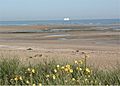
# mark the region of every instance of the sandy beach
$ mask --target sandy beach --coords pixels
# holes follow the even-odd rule
[[[80,59],[84,56],[82,56],[82,52],[86,52],[90,57],[86,60],[89,62],[87,63],[96,67],[104,68],[109,67],[113,67],[120,63],[120,31],[113,31],[111,30],[107,27],[88,26],[72,25],[54,26],[56,25],[46,26],[48,25],[44,26],[45,25],[41,26],[0,26],[0,57],[7,58],[12,58],[16,57],[20,59],[24,63],[29,62],[29,61],[33,63],[38,63],[44,59],[45,59],[49,60],[54,59],[60,62],[63,61],[63,62],[67,61],[71,62],[76,59]],[[69,28],[75,28],[75,30],[70,30]],[[42,31],[47,31],[45,32],[40,32]],[[31,48],[31,50],[28,49]],[[64,29],[66,29],[67,27],[67,30]]]

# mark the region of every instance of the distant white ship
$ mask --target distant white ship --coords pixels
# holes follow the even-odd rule
[[[69,18],[64,18],[64,21],[69,21],[71,19]]]

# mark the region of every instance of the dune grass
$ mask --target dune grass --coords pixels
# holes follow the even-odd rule
[[[107,70],[107,71],[95,69],[86,65],[87,54],[86,56],[86,53],[84,59],[76,60],[75,60],[73,64],[67,63],[65,63],[57,64],[56,61],[53,60],[49,62],[44,61],[44,62],[34,65],[30,64],[28,65],[24,65],[17,59],[2,59],[0,62],[0,85],[35,85],[33,86],[37,85],[41,86],[42,85],[120,85],[120,68],[117,68],[113,70]]]

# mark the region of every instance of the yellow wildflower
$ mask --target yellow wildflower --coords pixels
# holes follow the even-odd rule
[[[76,70],[79,70],[79,67],[76,67]]]
[[[29,68],[26,70],[31,71],[31,69]]]
[[[70,65],[66,65],[66,68],[70,68]]]
[[[55,75],[51,76],[54,78],[52,79],[56,79],[56,76]]]
[[[102,85],[101,81],[99,84],[100,85]]]
[[[90,77],[90,75],[87,76]]]
[[[76,68],[76,69],[81,71],[82,69],[83,68],[77,67]]]
[[[39,82],[39,86],[42,86],[41,82],[40,84]]]
[[[72,78],[72,81],[75,81],[75,78]]]
[[[80,72],[82,69],[83,68],[79,68]]]
[[[26,83],[29,84],[30,83],[27,79]]]
[[[36,86],[34,83],[32,86]]]
[[[55,68],[54,70],[55,74],[57,71]]]
[[[57,68],[61,67],[59,66],[61,65],[57,65]]]
[[[11,79],[9,80],[13,80],[15,79]]]
[[[62,66],[61,69],[64,69],[64,66]]]
[[[68,70],[71,72],[69,73],[73,73],[73,69]]]
[[[18,79],[23,80],[21,76],[18,77],[20,78]]]
[[[86,72],[90,73],[90,69],[88,68],[86,68]]]
[[[68,68],[63,69],[67,72],[68,72]]]
[[[47,78],[51,76],[50,75],[46,75]]]
[[[18,77],[15,77],[14,80],[17,81],[18,81]]]
[[[86,82],[88,79],[85,79]]]
[[[32,69],[32,73],[35,73],[35,69]]]
[[[75,62],[74,60],[75,64],[78,64],[78,61],[75,60]]]

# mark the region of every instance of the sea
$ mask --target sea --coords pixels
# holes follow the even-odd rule
[[[0,26],[23,26],[38,25],[68,25],[66,24],[71,25],[103,25],[116,24],[120,24],[120,19],[84,19],[82,20],[71,20],[67,21],[63,20],[43,20],[29,21],[0,21]]]

